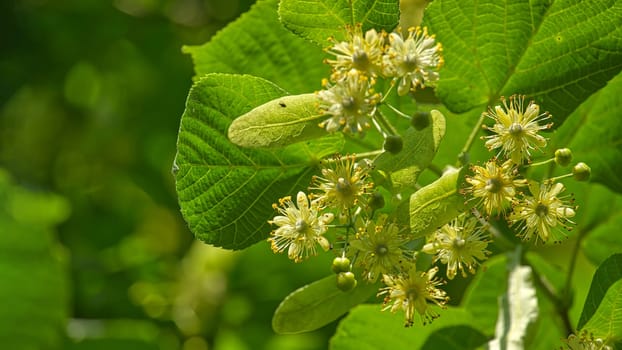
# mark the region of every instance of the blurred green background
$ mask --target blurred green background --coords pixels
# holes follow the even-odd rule
[[[328,273],[329,256],[292,267],[285,256],[274,257],[265,241],[243,252],[225,251],[196,242],[179,214],[171,171],[179,122],[193,75],[190,57],[181,53],[181,46],[200,44],[251,6],[252,0],[7,0],[0,2],[0,296],[0,342],[2,349],[193,349],[324,349],[335,324],[304,335],[276,336],[269,326],[274,309],[289,292]]]

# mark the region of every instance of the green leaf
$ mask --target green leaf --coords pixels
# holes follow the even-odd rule
[[[285,298],[275,312],[272,322],[273,329],[278,333],[297,333],[315,330],[335,320],[355,306],[366,300],[378,290],[378,284],[359,283],[353,290],[346,292],[339,290],[336,283],[336,275],[331,275],[301,288],[295,291]]]
[[[622,313],[622,280],[621,278],[609,287],[606,293],[596,311],[589,321],[581,328],[586,330],[596,338],[605,339],[612,341],[618,341],[622,339],[622,318],[619,317]]]
[[[4,301],[0,313],[0,344],[7,349],[61,349],[69,310],[68,274],[66,267],[66,257],[63,250],[55,239],[52,227],[65,220],[69,213],[68,203],[62,198],[55,195],[31,192],[14,185],[7,173],[0,169],[0,212],[0,279],[2,283],[0,290],[0,299]],[[26,203],[33,202],[33,207],[27,208]]]
[[[414,238],[425,236],[450,221],[457,216],[465,209],[464,198],[459,192],[462,177],[460,169],[453,168],[446,171],[439,179],[415,192],[410,198],[409,206],[410,228]]]
[[[345,40],[345,25],[352,26],[361,23],[364,32],[371,29],[391,31],[399,22],[399,0],[378,0],[374,1],[356,0],[281,0],[279,8],[279,16],[284,26],[293,32],[322,46],[326,45],[330,36],[339,41]]]
[[[586,299],[581,316],[576,329],[582,330],[595,313],[611,286],[622,278],[622,254],[614,254],[602,263],[598,268],[595,273],[591,283],[590,290]]]
[[[267,221],[275,215],[271,205],[281,197],[294,194],[298,189],[307,185],[318,158],[340,151],[343,142],[340,134],[274,151],[244,149],[232,144],[226,137],[227,130],[232,120],[257,106],[285,95],[284,91],[272,83],[257,77],[221,74],[210,74],[198,81],[191,89],[182,119],[177,146],[178,150],[174,167],[176,175],[176,188],[182,213],[192,232],[200,239],[208,243],[230,249],[240,249],[266,238],[271,230]]]
[[[587,163],[592,168],[591,181],[600,183],[617,192],[622,194],[622,179],[619,175],[622,171],[622,127],[620,90],[622,92],[622,74],[619,74],[597,93],[592,96],[584,103],[568,118],[567,123],[558,129],[553,141],[557,147],[569,147],[572,151],[574,160]]]
[[[234,143],[242,147],[261,148],[279,146],[285,146],[294,143],[327,135],[325,130],[317,125],[326,117],[317,110],[317,98],[314,93],[300,95],[284,96],[261,105],[234,120],[228,131],[228,137]]]
[[[462,304],[466,310],[473,315],[473,322],[471,325],[487,334],[493,334],[498,314],[498,297],[504,294],[507,288],[507,282],[506,259],[504,255],[498,255],[487,260],[475,276],[472,282],[466,292]]]
[[[604,85],[622,69],[622,47],[619,43],[622,36],[622,3],[614,0],[603,1],[597,0],[579,2],[572,0],[551,1],[547,0],[528,1],[498,0],[441,0],[432,2],[425,13],[424,20],[443,47],[446,65],[440,71],[441,77],[437,89],[437,95],[451,111],[464,112],[474,108],[483,109],[485,105],[495,103],[500,95],[525,94],[539,102],[543,109],[551,112],[556,124],[560,125],[579,104]]]
[[[392,154],[388,152],[381,154],[375,162],[375,167],[391,173],[391,179],[394,186],[398,187],[411,187],[416,184],[418,176],[431,162],[445,134],[446,126],[445,119],[441,112],[432,109],[431,114],[431,122],[429,126],[421,130],[410,127],[403,134],[404,143],[402,151],[396,154]]]
[[[440,317],[429,324],[424,325],[420,322],[415,322],[413,326],[408,328],[404,327],[404,314],[401,310],[393,314],[389,311],[381,311],[382,306],[378,304],[371,305],[360,305],[352,309],[350,313],[341,321],[334,336],[330,339],[330,350],[364,350],[387,349],[420,349],[427,341],[429,336],[438,331],[441,332],[449,327],[470,325],[473,320],[472,316],[463,309],[451,307],[439,311]],[[434,343],[438,336],[435,335],[429,346]]]
[[[423,350],[435,350],[439,349],[448,350],[463,350],[476,349],[487,343],[488,340],[486,336],[479,331],[467,325],[458,325],[443,328],[435,331],[431,334],[421,348]]]
[[[293,34],[282,26],[278,19],[277,10],[278,0],[259,0],[250,10],[217,34],[208,43],[198,46],[185,46],[182,50],[192,56],[197,77],[210,73],[229,73],[248,74],[264,78],[295,94],[309,92],[310,84],[320,89],[321,79],[329,75],[330,70],[327,65],[322,64],[324,54],[320,48],[311,45],[305,40]]]

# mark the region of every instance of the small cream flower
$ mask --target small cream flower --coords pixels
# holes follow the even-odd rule
[[[537,149],[546,146],[547,141],[544,137],[538,134],[539,131],[550,128],[552,123],[541,125],[539,123],[551,118],[548,112],[541,113],[538,105],[533,101],[529,102],[528,106],[524,110],[524,100],[525,96],[519,95],[512,95],[509,100],[509,106],[506,99],[501,96],[502,106],[496,106],[493,111],[491,107],[486,114],[489,118],[494,119],[495,123],[492,127],[485,127],[495,134],[483,138],[487,140],[485,144],[489,150],[500,148],[500,152],[507,158],[511,159],[515,164],[521,164],[525,161],[529,160],[531,155],[530,150]]]
[[[508,160],[499,166],[496,160],[494,159],[487,161],[484,167],[474,165],[471,168],[475,175],[470,177],[466,177],[466,180],[471,186],[466,189],[466,192],[471,194],[475,198],[479,198],[481,203],[486,213],[490,215],[494,212],[504,212],[507,205],[515,200],[516,192],[516,188],[527,185],[527,181],[523,179],[515,179],[515,169],[512,162]]]
[[[346,27],[347,31],[348,41],[338,42],[326,51],[335,56],[335,60],[328,59],[325,61],[332,66],[334,71],[333,80],[337,80],[350,70],[355,69],[364,74],[371,77],[376,76],[381,72],[382,58],[386,34],[384,31],[379,33],[374,29],[368,30],[363,37],[361,24]]]
[[[409,91],[413,91],[418,87],[433,86],[439,79],[438,69],[440,69],[444,62],[441,54],[442,50],[442,44],[434,42],[436,37],[428,35],[427,28],[415,27],[417,28],[409,28],[409,36],[404,40],[400,31],[391,33],[388,38],[390,43],[383,58],[384,68],[384,74],[388,77],[395,77],[399,79],[397,92],[401,96],[406,95]]]
[[[567,339],[562,340],[566,345],[566,349],[571,350],[610,350],[613,348],[606,344],[602,339],[598,338],[595,339],[591,333],[588,337],[588,333],[585,331],[578,336],[572,333]],[[563,349],[563,347],[559,349]]]
[[[419,314],[424,324],[429,323],[440,316],[430,308],[428,301],[442,307],[446,304],[449,299],[445,292],[437,287],[445,283],[441,280],[434,277],[439,268],[435,267],[426,272],[418,271],[413,266],[407,274],[393,275],[383,275],[383,281],[387,287],[381,288],[378,296],[385,294],[383,311],[389,309],[394,312],[400,309],[404,310],[405,314],[405,327],[413,326],[415,311]]]
[[[463,278],[467,276],[466,270],[473,274],[475,273],[475,269],[480,262],[486,259],[490,252],[486,250],[487,246],[490,241],[486,231],[481,226],[477,227],[477,220],[468,214],[462,214],[450,223],[445,225],[436,231],[433,236],[431,242],[426,244],[423,248],[424,253],[435,255],[435,260],[447,265],[447,276],[450,280],[454,278],[459,269],[462,273]]]
[[[314,176],[312,181],[314,185],[309,189],[321,191],[321,193],[313,195],[322,206],[329,206],[343,212],[357,205],[363,205],[367,203],[367,197],[371,192],[373,185],[369,180],[369,172],[372,166],[367,161],[357,162],[355,156],[351,155],[346,157],[337,156],[331,161],[323,162],[322,176]]]
[[[267,240],[271,243],[272,250],[276,253],[280,253],[287,249],[288,253],[288,257],[298,263],[311,255],[317,255],[316,243],[320,245],[324,250],[328,250],[331,244],[323,235],[328,229],[327,225],[333,220],[334,216],[331,212],[318,216],[319,208],[317,204],[313,203],[310,204],[308,197],[304,192],[300,191],[297,195],[297,206],[292,201],[290,196],[286,197],[279,200],[279,207],[275,203],[273,206],[281,214],[274,217],[269,223],[280,226],[271,233],[271,237]]]
[[[356,264],[364,268],[363,277],[370,282],[375,282],[380,275],[393,273],[399,270],[404,261],[408,259],[413,254],[401,248],[407,241],[400,233],[400,229],[396,223],[387,223],[387,215],[380,215],[376,222],[369,221],[361,225],[355,239],[350,241],[351,246],[357,255]]]
[[[342,128],[346,132],[363,134],[370,126],[370,119],[376,111],[376,105],[380,100],[380,95],[374,92],[372,87],[373,80],[355,70],[351,70],[333,85],[326,80],[323,83],[325,90],[321,90],[317,94],[319,101],[319,108],[321,113],[330,115],[330,118],[320,123],[319,126],[326,129],[329,132],[334,132]]]
[[[545,243],[554,235],[553,239],[559,242],[557,233],[561,233],[559,227],[570,230],[573,223],[570,218],[574,217],[576,208],[566,204],[564,200],[558,196],[565,189],[563,184],[559,183],[552,184],[548,183],[541,184],[534,183],[529,186],[533,197],[527,196],[516,205],[509,219],[512,223],[520,222],[521,227],[519,235],[523,240],[528,241],[535,237],[535,243],[538,243],[538,239]]]

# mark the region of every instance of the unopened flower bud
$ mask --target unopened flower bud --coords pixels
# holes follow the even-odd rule
[[[418,111],[417,110],[411,119],[411,125],[417,130],[422,130],[429,126],[430,122],[430,112]]]
[[[558,165],[562,166],[566,166],[571,163],[572,157],[572,153],[570,149],[568,148],[560,148],[562,149],[557,149],[555,152],[555,161]]]
[[[383,147],[385,151],[395,154],[399,153],[402,150],[403,146],[403,140],[401,136],[397,135],[389,135],[385,138]]]
[[[355,288],[357,284],[357,281],[354,274],[353,273],[348,271],[349,272],[342,272],[337,275],[337,286],[341,291],[346,292],[347,292]]]
[[[373,210],[384,208],[385,202],[384,198],[382,194],[378,192],[374,192],[371,197],[369,201],[369,207]]]
[[[572,171],[574,178],[578,181],[585,181],[589,179],[591,172],[591,168],[586,164],[582,162],[578,162],[573,168]]]
[[[333,261],[331,267],[334,273],[338,274],[344,272],[349,272],[350,270],[350,260],[346,257],[335,257]]]

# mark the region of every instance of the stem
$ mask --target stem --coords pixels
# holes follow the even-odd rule
[[[378,109],[374,115],[374,119],[376,120],[386,128],[387,128],[392,135],[399,135],[398,131],[395,128],[386,118]]]
[[[561,179],[573,176],[573,174],[571,173],[563,175],[562,175],[548,179],[546,182],[551,183],[552,183]]]
[[[388,107],[398,115],[410,120],[411,118],[411,117],[404,113],[399,110],[390,104],[386,103],[388,104],[384,104]]]
[[[555,158],[553,158],[539,162],[525,165],[524,168],[526,168],[538,166],[547,164],[555,161]]]
[[[483,112],[475,125],[472,130],[466,142],[459,155],[459,162],[458,166],[464,165],[465,161],[464,160],[470,149],[485,119],[486,114],[484,113]]]

